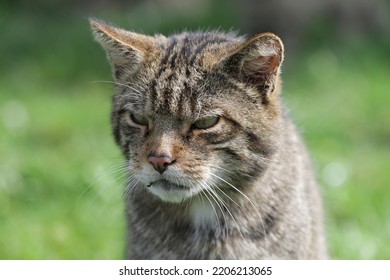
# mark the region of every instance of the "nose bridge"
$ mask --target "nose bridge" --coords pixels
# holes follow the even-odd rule
[[[168,131],[164,131],[161,133],[155,133],[152,138],[147,156],[147,160],[153,167],[157,171],[162,175],[170,165],[176,162],[175,155],[173,155],[173,133]]]
[[[173,136],[173,133],[168,131],[161,131],[163,132],[156,133],[153,135],[149,146],[149,154],[147,155],[151,155],[158,156],[163,155],[167,156],[172,157]]]

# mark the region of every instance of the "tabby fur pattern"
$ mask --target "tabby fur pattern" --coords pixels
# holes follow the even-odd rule
[[[248,39],[218,32],[186,32],[166,37],[162,35],[148,36],[128,31],[95,19],[90,19],[92,29],[96,39],[106,51],[113,68],[116,90],[113,97],[112,118],[113,135],[124,155],[129,173],[126,200],[128,233],[127,258],[132,259],[322,259],[327,257],[324,233],[321,197],[304,144],[282,104],[280,70],[284,53],[282,41],[273,33],[263,33]]]

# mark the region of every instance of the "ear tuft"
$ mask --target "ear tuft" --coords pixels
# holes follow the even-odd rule
[[[89,19],[94,36],[97,42],[99,42],[106,51],[109,59],[112,64],[115,75],[115,78],[119,79],[124,73],[131,74],[135,72],[139,65],[143,60],[147,53],[152,51],[154,47],[154,38],[124,30],[109,24],[103,21],[92,18]]]

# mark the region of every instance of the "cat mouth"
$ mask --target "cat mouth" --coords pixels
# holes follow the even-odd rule
[[[160,179],[156,181],[154,181],[152,182],[147,185],[148,188],[155,187],[159,188],[165,191],[177,190],[182,189],[182,190],[187,188],[186,187],[181,185],[179,185],[165,179]]]
[[[153,194],[160,198],[160,199],[164,201],[178,203],[183,201],[187,199],[192,196],[192,192],[191,191],[188,187],[174,183],[165,179],[160,179],[158,180],[150,183],[146,185],[148,190]]]

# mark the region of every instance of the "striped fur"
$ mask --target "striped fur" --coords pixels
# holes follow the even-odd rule
[[[128,163],[129,175],[126,200],[127,204],[128,239],[127,258],[138,259],[316,259],[326,257],[325,239],[323,233],[321,200],[306,151],[293,125],[283,110],[280,99],[280,67],[283,60],[283,45],[278,37],[269,33],[263,33],[247,40],[234,35],[215,32],[182,33],[167,37],[161,35],[149,36],[133,33],[96,20],[90,20],[95,37],[105,49],[112,65],[116,84],[116,93],[113,98],[112,122],[113,134]],[[157,166],[156,159],[164,160],[164,168]]]

